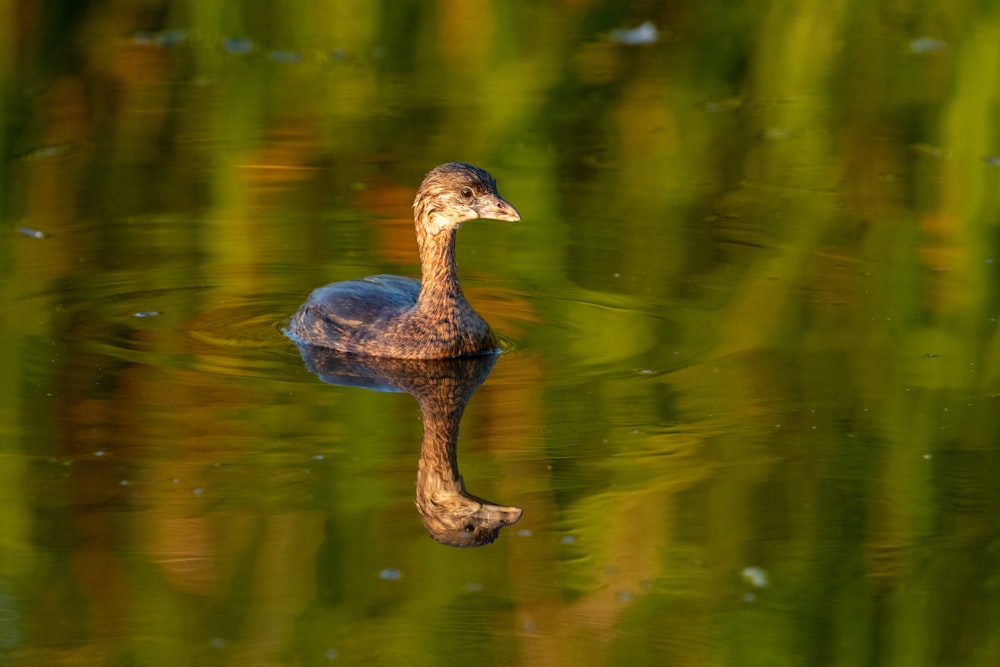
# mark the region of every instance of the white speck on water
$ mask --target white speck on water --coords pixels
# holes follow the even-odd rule
[[[754,566],[748,566],[741,571],[741,575],[744,580],[751,585],[757,588],[764,588],[768,586],[769,582],[767,573],[762,568]]]
[[[655,25],[650,21],[646,21],[636,27],[631,29],[619,29],[611,31],[610,36],[611,41],[625,45],[635,45],[652,44],[658,42],[659,32]]]
[[[941,51],[947,48],[948,44],[946,41],[931,37],[921,37],[912,40],[909,45],[910,51],[914,53],[931,53]]]
[[[469,582],[464,585],[464,590],[468,592],[478,592],[482,591],[482,585],[477,582]]]
[[[105,455],[105,453],[103,450],[99,450],[95,452],[94,451],[94,456],[101,457]]]
[[[326,457],[322,454],[318,454],[313,457],[315,461],[316,460],[324,460],[325,458]]]
[[[561,538],[561,542],[564,544],[571,544],[575,543],[575,537],[572,535],[565,535]]]
[[[633,593],[629,591],[620,591],[617,595],[617,599],[621,602],[631,602],[634,597]]]
[[[200,496],[204,494],[204,489],[200,487],[196,487],[198,488],[193,489],[192,493],[196,496]]]
[[[520,537],[531,537],[533,534],[531,530],[529,529],[524,528],[517,531],[517,535]]]
[[[329,648],[324,652],[324,657],[329,660],[335,660],[339,657],[339,653],[337,649],[333,648]]]
[[[379,578],[385,580],[392,581],[396,581],[402,579],[402,574],[400,570],[392,568],[385,568],[379,572]]]
[[[27,236],[31,238],[40,239],[46,238],[47,235],[42,231],[40,230],[24,226],[17,227],[17,231],[23,235]]]
[[[221,650],[221,649],[225,648],[227,643],[225,639],[221,637],[216,637],[211,639],[209,643],[212,648]]]
[[[125,479],[119,481],[120,486],[127,486],[130,484],[129,480]]]

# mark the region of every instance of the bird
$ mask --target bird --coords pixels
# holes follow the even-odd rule
[[[422,279],[385,274],[328,284],[313,291],[292,317],[286,332],[294,341],[352,354],[401,359],[441,359],[493,353],[502,348],[499,339],[487,323],[469,304],[459,284],[455,255],[456,234],[463,223],[475,219],[489,219],[516,222],[522,220],[518,210],[498,193],[495,178],[484,169],[463,162],[450,162],[436,167],[427,173],[417,191],[413,205],[415,230],[420,258]]]

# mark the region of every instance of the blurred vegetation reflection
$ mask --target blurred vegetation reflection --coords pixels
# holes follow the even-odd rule
[[[996,85],[1000,62],[1000,11],[990,2],[804,0],[763,3],[570,0],[536,3],[143,0],[139,2],[0,2],[0,344],[9,357],[0,367],[0,662],[15,664],[226,664],[739,665],[996,665],[1000,660],[1000,274],[1000,129]],[[410,396],[335,389],[316,381],[279,330],[310,288],[333,281],[384,272],[417,275],[410,202],[423,172],[452,159],[489,168],[525,218],[517,229],[468,225],[458,250],[464,290],[484,318],[514,344],[463,414],[462,467],[483,494],[526,508],[523,519],[487,550],[442,549],[413,521],[411,500],[419,423]]]

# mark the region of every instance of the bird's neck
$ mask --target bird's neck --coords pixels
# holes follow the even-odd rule
[[[466,300],[459,285],[455,257],[455,244],[457,229],[447,229],[431,234],[418,226],[417,234],[421,264],[421,288],[417,306],[429,307],[434,306],[438,308],[456,305],[465,304]]]

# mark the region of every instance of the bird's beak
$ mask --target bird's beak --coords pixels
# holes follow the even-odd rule
[[[480,218],[517,222],[521,220],[520,214],[514,206],[498,195],[492,195],[492,196],[481,198],[477,208]]]

